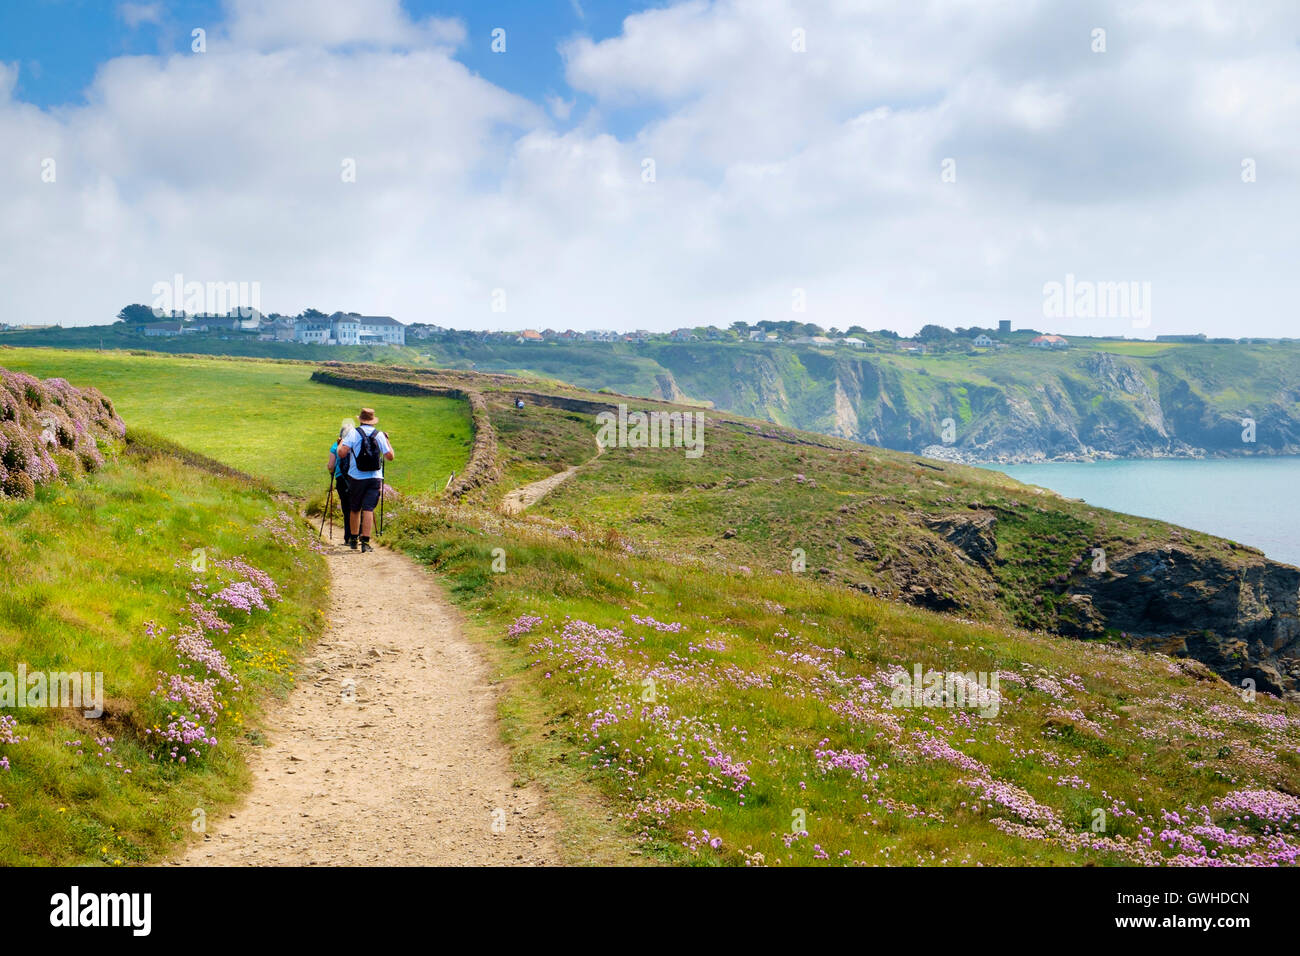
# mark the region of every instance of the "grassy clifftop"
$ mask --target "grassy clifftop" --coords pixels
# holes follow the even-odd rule
[[[562,790],[581,779],[602,788],[630,836],[653,858],[709,864],[1294,864],[1300,851],[1300,708],[1268,694],[1230,684],[1188,653],[1208,627],[1239,636],[1250,629],[1241,617],[1211,613],[1252,589],[1251,608],[1284,599],[1256,577],[1290,572],[1231,542],[1039,493],[1001,475],[709,413],[704,455],[689,460],[680,448],[611,448],[593,458],[593,407],[612,398],[553,387],[528,395],[523,410],[500,380],[484,378],[507,486],[578,466],[576,473],[520,517],[499,514],[500,489],[487,488],[458,505],[428,504],[402,516],[398,544],[442,575],[474,618],[509,687],[504,707],[522,770]],[[1142,634],[1108,626],[1097,616],[1124,587],[1140,592],[1126,603],[1151,610],[1149,646],[1181,656],[1139,651]],[[918,671],[941,683],[898,696]],[[1190,620],[1158,616],[1186,604]],[[1295,610],[1275,603],[1276,620],[1292,619]],[[656,402],[631,402],[634,408],[668,410]]]
[[[1300,454],[1300,343],[1187,344],[1071,338],[1071,348],[1060,352],[1027,347],[1028,333],[1010,333],[1005,349],[975,349],[960,339],[953,350],[923,355],[899,353],[895,343],[872,336],[866,350],[782,343],[649,341],[638,343],[480,341],[466,337],[414,341],[405,348],[336,348],[187,336],[177,340],[148,340],[150,348],[233,353],[322,362],[337,361],[507,373],[533,380],[715,407],[735,414],[895,449],[965,461],[1030,461],[1048,458]],[[97,334],[71,329],[4,334],[5,343],[87,348],[98,346]],[[141,341],[115,326],[104,343],[109,349],[139,347]],[[1255,422],[1254,441],[1242,441],[1243,417]]]
[[[398,544],[441,575],[471,614],[507,685],[503,708],[523,772],[564,791],[577,779],[600,787],[639,852],[670,861],[728,865],[1135,864],[1295,863],[1299,851],[1300,709],[1260,694],[1248,701],[1196,664],[913,609],[800,576],[662,555],[606,527],[503,518],[484,508],[435,506],[400,519]],[[897,696],[900,677],[920,670],[995,686],[993,697]]]
[[[1053,457],[1290,454],[1300,453],[1300,345],[1130,343],[1080,339],[1063,353],[1026,348],[920,355],[797,346],[702,342],[543,344],[484,343],[428,346],[437,361],[481,370],[520,372],[623,393],[699,402],[741,415],[914,453],[928,448],[962,461],[1029,460]],[[1255,442],[1242,442],[1243,417],[1256,420]]]
[[[1263,691],[1295,678],[1295,571],[1209,536],[1034,492],[1001,475],[710,411],[702,455],[688,459],[682,448],[611,447],[596,457],[594,414],[619,399],[558,384],[523,386],[516,378],[413,370],[368,371],[398,381],[448,385],[482,395],[502,477],[453,501],[431,490],[409,495],[389,540],[438,572],[467,611],[507,685],[502,708],[522,776],[538,776],[561,796],[573,784],[601,789],[631,845],[656,860],[738,864],[1294,864],[1300,854],[1300,708]],[[281,615],[218,606],[217,593],[266,592],[265,571],[284,601],[287,627],[309,606],[313,557],[262,537],[278,533],[273,501],[257,489],[231,504],[229,479],[207,474],[196,490],[167,455],[111,461],[72,503],[56,498],[60,486],[45,487],[4,525],[14,555],[43,536],[86,543],[110,535],[123,564],[104,566],[121,602],[102,609],[53,548],[40,551],[50,586],[27,602],[53,626],[95,624],[138,670],[121,667],[125,701],[106,708],[126,716],[111,753],[78,747],[65,721],[14,730],[0,750],[17,771],[26,747],[41,758],[22,768],[49,778],[0,775],[1,816],[20,806],[6,786],[44,814],[25,823],[93,858],[92,843],[129,825],[138,859],[186,832],[183,814],[219,801],[240,767],[222,747],[158,750],[151,733],[176,717],[151,710],[170,693],[179,651],[208,647],[172,638],[194,626],[220,651],[231,675],[211,674],[224,696],[230,677],[243,687],[277,687],[294,634],[278,631]],[[499,510],[505,491],[578,466],[566,481],[519,517]],[[190,564],[205,539],[217,543],[218,567],[239,578],[197,579]],[[65,660],[69,640],[55,633],[22,652],[35,661]],[[65,832],[65,779],[94,804]],[[231,627],[229,640],[200,622],[216,612]],[[23,618],[0,624],[12,644],[26,632]],[[157,494],[186,497],[188,508],[164,509]],[[143,614],[168,628],[139,638]],[[686,411],[663,403],[632,401],[633,408]],[[1124,607],[1147,616],[1116,626]],[[120,787],[152,787],[116,801]]]

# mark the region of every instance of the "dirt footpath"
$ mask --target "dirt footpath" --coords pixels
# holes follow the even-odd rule
[[[540,499],[573,476],[579,469],[589,465],[601,456],[603,449],[597,441],[595,455],[590,459],[578,465],[572,466],[538,481],[513,489],[504,496],[499,507],[506,515],[518,515]]]
[[[299,670],[298,683],[287,702],[269,715],[268,745],[250,758],[255,783],[245,805],[229,816],[209,817],[206,836],[175,863],[189,865],[535,865],[559,863],[553,837],[556,825],[536,788],[515,789],[495,719],[496,690],[488,683],[489,669],[461,629],[457,615],[436,590],[427,573],[405,556],[383,549],[364,555],[341,548],[327,558],[332,578],[331,625]]]

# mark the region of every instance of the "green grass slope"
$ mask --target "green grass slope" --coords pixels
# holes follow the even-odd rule
[[[38,487],[34,499],[0,501],[0,673],[84,672],[103,675],[104,718],[90,721],[77,707],[7,706],[0,721],[0,864],[127,865],[156,859],[176,848],[248,783],[243,751],[261,741],[256,727],[264,700],[290,688],[298,655],[320,630],[327,582],[321,557],[312,551],[292,507],[240,480],[206,473],[165,454],[119,453],[94,475]],[[204,727],[201,739],[184,744],[172,740],[188,734],[186,722]]]
[[[1167,542],[1229,558],[1238,552],[1218,538],[1044,494],[992,471],[919,459],[865,446],[795,444],[758,438],[751,427],[720,421],[706,430],[705,453],[697,460],[659,449],[614,448],[536,505],[534,512],[564,522],[616,527],[622,533],[661,549],[727,565],[788,571],[799,550],[808,573],[881,596],[1052,630],[1077,622],[1079,610],[1063,597],[1060,576],[1075,574],[1095,546],[1117,554],[1140,544]],[[996,517],[984,532],[990,553],[986,562],[952,544],[950,531],[979,514]],[[594,435],[594,419],[579,423],[567,418],[579,434]]]
[[[329,447],[344,419],[355,420],[360,406],[375,407],[399,454],[389,473],[390,482],[405,492],[441,488],[450,472],[462,470],[473,438],[468,409],[462,401],[436,397],[408,398],[369,394],[310,382],[311,365],[282,362],[264,362],[131,354],[127,352],[87,352],[8,348],[0,353],[0,365],[42,377],[61,376],[75,385],[92,385],[113,397],[118,411],[132,428],[145,429],[240,470],[271,481],[276,488],[301,496],[323,494],[328,478],[325,466]]]
[[[800,577],[646,554],[624,538],[535,519],[516,522],[479,509],[439,507],[401,518],[398,544],[442,575],[483,631],[508,688],[502,709],[515,723],[520,766],[556,787],[573,778],[601,789],[639,851],[661,860],[712,865],[1009,865],[1295,863],[1299,848],[1300,709],[1261,695],[1247,701],[1193,664],[914,610]],[[984,716],[961,706],[892,707],[892,675],[917,668],[999,676],[996,715]]]

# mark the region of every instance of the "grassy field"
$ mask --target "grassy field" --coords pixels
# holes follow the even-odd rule
[[[1177,343],[1157,342],[1102,342],[1090,343],[1095,350],[1109,352],[1116,354],[1143,357],[1147,357],[1159,354],[1175,347]]]
[[[34,349],[0,350],[0,366],[25,371],[42,378],[61,377],[78,386],[92,385],[111,396],[129,427],[148,430],[245,472],[266,479],[278,488],[299,496],[322,495],[329,478],[325,469],[328,449],[344,419],[355,420],[359,407],[375,407],[398,455],[389,469],[389,481],[402,492],[420,493],[442,488],[450,472],[462,470],[473,438],[468,409],[464,402],[436,397],[409,398],[370,394],[311,382],[312,365],[132,354],[120,351],[103,353]]]
[[[440,508],[400,519],[397,544],[450,580],[453,595],[493,637],[487,646],[506,682],[505,714],[528,714],[516,736],[520,765],[554,786],[568,775],[603,790],[628,834],[654,859],[710,865],[1038,865],[1296,862],[1300,804],[1284,795],[1300,786],[1300,718],[1294,708],[1262,695],[1247,702],[1228,685],[1164,657],[975,623],[880,601],[794,575],[765,573],[713,562],[669,560],[644,554],[617,533],[501,518],[483,510]],[[999,676],[995,714],[958,706],[891,707],[893,675],[922,670]]]
[[[170,457],[119,453],[93,476],[38,487],[34,500],[0,500],[0,671],[102,673],[104,719],[86,720],[82,708],[23,706],[3,710],[0,740],[0,826],[0,864],[125,865],[151,860],[173,849],[248,784],[243,751],[261,740],[255,729],[262,701],[291,687],[296,658],[321,629],[327,581],[322,558],[308,546],[302,525],[268,494],[237,480],[204,473]],[[181,745],[185,720],[204,726],[203,740]]]

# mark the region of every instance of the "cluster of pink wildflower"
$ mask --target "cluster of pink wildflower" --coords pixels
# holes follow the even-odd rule
[[[267,601],[279,600],[280,592],[271,576],[236,557],[217,561],[214,566],[221,587],[209,595],[209,586],[200,578],[190,585],[191,600],[188,606],[190,621],[173,634],[149,621],[145,631],[152,637],[165,637],[171,643],[180,673],[161,673],[152,695],[170,706],[166,725],[145,730],[162,748],[155,754],[183,763],[202,754],[202,748],[217,746],[215,728],[223,706],[220,686],[223,682],[232,693],[243,687],[224,652],[215,645],[209,634],[227,634],[233,626],[220,615],[223,608],[249,612],[268,609]],[[290,522],[279,520],[271,523],[271,530],[291,534]],[[204,675],[201,680],[185,672],[200,666]]]
[[[567,618],[557,635],[543,637],[530,646],[530,650],[559,656],[558,664],[562,669],[580,672],[599,668],[621,672],[621,667],[610,655],[626,646],[629,640],[619,628],[602,628],[579,619]]]
[[[862,662],[843,647],[821,646],[783,627],[768,639],[769,652],[757,666],[749,654],[726,660],[728,644],[709,624],[690,623],[693,639],[659,639],[636,626],[668,635],[688,630],[624,608],[626,625],[601,626],[571,617],[537,634],[541,621],[525,614],[510,627],[513,635],[532,633],[532,665],[590,691],[597,703],[583,716],[571,716],[585,758],[636,805],[629,817],[647,841],[655,829],[697,852],[705,849],[722,825],[713,823],[705,841],[700,819],[716,807],[743,805],[756,786],[765,792],[776,773],[784,781],[810,753],[796,746],[755,750],[744,726],[718,726],[718,715],[700,707],[701,697],[756,693],[792,701],[806,700],[814,714],[838,716],[810,752],[821,775],[841,774],[860,783],[862,822],[883,832],[903,818],[921,826],[951,826],[970,815],[1008,835],[1133,864],[1214,866],[1295,864],[1300,857],[1300,800],[1257,785],[1280,757],[1266,749],[1257,773],[1237,736],[1229,737],[1235,773],[1252,778],[1208,808],[1188,808],[1182,813],[1144,809],[1140,795],[1133,807],[1103,791],[1095,794],[1096,806],[1106,810],[1108,829],[1098,833],[1075,819],[1078,799],[1099,789],[1085,778],[1095,759],[1053,728],[1051,721],[1067,721],[1094,737],[1142,733],[1097,701],[1083,702],[1087,678],[1103,678],[1098,672],[1056,674],[1032,665],[998,672],[1008,709],[1022,704],[1049,717],[1038,740],[1024,737],[1022,726],[939,708],[890,709],[893,676],[903,666],[886,659],[874,673],[857,673]],[[925,762],[967,790],[957,805],[936,808],[909,791],[914,775],[888,768]],[[1204,723],[1203,698],[1178,701],[1165,694],[1161,703],[1185,716],[1180,732],[1203,741],[1222,738],[1225,730]],[[1296,726],[1284,715],[1225,707],[1213,719],[1291,734]],[[784,835],[785,846],[806,859],[847,861],[845,848],[813,842],[800,832]],[[1051,770],[1033,793],[992,769],[1026,765]],[[727,846],[727,852],[749,861],[763,858],[753,847]],[[1300,752],[1293,737],[1269,741],[1280,752]],[[816,628],[819,623],[802,617],[789,628]],[[750,705],[759,716],[763,702],[757,694]]]
[[[214,675],[230,684],[233,690],[241,689],[240,681],[233,671],[224,653],[197,627],[185,627],[172,637],[172,643],[183,669],[188,669],[191,664],[202,665],[209,675]]]
[[[219,712],[224,708],[215,678],[199,681],[187,675],[169,675],[159,672],[159,681],[152,694],[178,706],[184,713],[171,712],[168,724],[162,728],[148,728],[145,733],[162,743],[168,757],[181,763],[188,762],[183,750],[196,757],[202,755],[199,746],[215,747],[219,741],[206,728],[215,725]]]
[[[506,635],[511,638],[515,638],[529,634],[538,625],[542,623],[542,618],[536,616],[524,614],[519,616],[511,625]]]
[[[887,769],[888,764],[884,764],[878,769],[872,765],[871,759],[866,754],[820,748],[814,751],[814,755],[822,772],[829,772],[833,770],[847,770],[851,775],[868,784],[873,784],[880,780],[880,769]],[[829,741],[824,738],[820,745],[824,747]]]
[[[679,622],[671,622],[667,623],[658,621],[651,616],[640,616],[633,614],[630,616],[632,621],[639,625],[650,627],[660,632],[671,633],[678,633],[682,631],[685,626]]]
[[[697,833],[694,829],[686,831],[686,838],[681,845],[697,853],[704,845],[717,851],[722,845],[722,838],[711,834],[707,829]]]
[[[11,715],[0,715],[0,744],[17,744],[27,740],[28,736],[21,736],[17,734],[18,723],[16,718]],[[0,770],[8,771],[11,769],[9,760],[7,756],[0,756]]]
[[[220,569],[231,573],[265,593],[270,600],[278,600],[280,596],[276,583],[268,574],[248,564],[240,558],[234,557],[216,562],[216,566]]]
[[[259,523],[259,527],[268,533],[269,537],[277,544],[286,550],[292,551],[301,548],[305,541],[309,543],[316,541],[315,536],[304,536],[301,531],[299,523],[292,515],[284,511],[278,511],[275,515],[269,516]]]
[[[216,592],[212,597],[215,602],[226,607],[250,613],[255,609],[260,610],[267,610],[269,606],[265,602],[261,589],[249,581],[237,581]]]
[[[159,671],[159,681],[152,694],[156,696],[161,695],[163,699],[181,705],[192,713],[205,718],[214,724],[219,713],[224,707],[219,699],[221,695],[215,679],[210,678],[200,681],[188,675],[168,675]]]
[[[714,752],[703,755],[704,762],[719,773],[728,783],[730,789],[743,796],[745,787],[751,782],[747,763],[737,760],[717,749],[715,744]]]
[[[1290,824],[1296,829],[1300,829],[1300,798],[1271,790],[1237,790],[1215,801],[1215,809],[1247,820],[1276,825]]]
[[[202,605],[191,602],[189,609],[190,615],[196,625],[204,631],[220,632],[224,634],[229,632],[231,624],[223,619],[214,611]],[[202,582],[196,582],[200,587]]]

